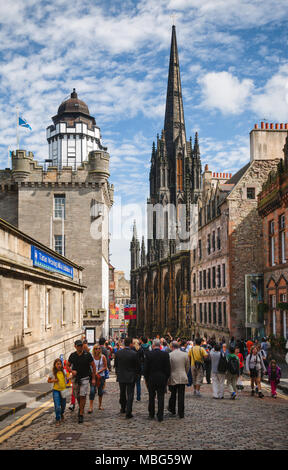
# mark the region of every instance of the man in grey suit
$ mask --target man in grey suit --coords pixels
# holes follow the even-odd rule
[[[170,356],[171,374],[168,383],[171,394],[169,401],[168,411],[175,415],[176,415],[176,398],[178,394],[178,414],[180,418],[184,418],[184,408],[185,392],[185,388],[188,382],[188,378],[187,375],[189,371],[190,365],[188,355],[186,352],[180,350],[180,345],[175,340],[172,344],[172,351],[169,356]]]
[[[118,350],[115,356],[115,369],[117,377],[117,382],[119,382],[120,392],[120,397],[121,413],[126,413],[126,418],[128,419],[133,417],[132,412],[132,408],[134,396],[134,392],[135,384],[137,376],[141,373],[140,363],[138,354],[130,348],[133,346],[131,338],[125,338],[124,343],[124,349]]]

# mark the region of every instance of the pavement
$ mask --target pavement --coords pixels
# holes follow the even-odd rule
[[[47,376],[37,381],[12,389],[6,392],[0,393],[0,421],[2,421],[9,416],[14,414],[19,411],[29,407],[34,402],[40,400],[52,392],[52,388],[51,384],[47,383]],[[281,381],[277,388],[283,392],[283,393],[288,395],[288,364],[281,364],[282,376]],[[264,376],[262,382],[269,385],[267,376]]]
[[[47,395],[51,393],[52,389],[51,384],[47,383],[47,376],[38,381],[9,390],[9,391],[0,393],[0,421],[2,421],[9,416],[14,414],[19,411],[29,407],[33,402],[38,401],[45,397]]]

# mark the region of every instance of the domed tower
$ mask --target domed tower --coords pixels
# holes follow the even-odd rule
[[[74,87],[71,97],[60,104],[57,114],[52,119],[54,125],[47,127],[47,139],[49,147],[49,160],[50,165],[56,166],[60,169],[67,166],[76,170],[83,162],[88,160],[88,155],[90,151],[107,150],[102,146],[101,139],[100,130],[96,123],[95,118],[91,116],[88,107],[85,102],[79,99]]]

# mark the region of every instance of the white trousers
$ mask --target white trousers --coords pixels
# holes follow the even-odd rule
[[[226,378],[225,374],[213,374],[212,372],[212,380],[213,396],[216,398],[221,398],[224,396],[224,392],[225,376]]]

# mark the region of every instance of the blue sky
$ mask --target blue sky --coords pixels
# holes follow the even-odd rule
[[[111,159],[111,181],[114,185],[117,204],[121,202],[124,239],[111,242],[111,261],[117,269],[124,269],[128,276],[130,259],[129,246],[131,219],[137,217],[135,205],[142,211],[143,216],[138,225],[139,236],[145,233],[145,203],[148,195],[149,171],[152,142],[163,128],[171,32],[171,15],[175,14],[178,46],[179,51],[187,138],[199,131],[202,166],[208,163],[211,170],[234,172],[249,161],[249,133],[255,123],[265,119],[271,122],[288,122],[288,32],[287,28],[288,0],[160,0],[130,1],[84,0],[78,1],[2,0],[0,20],[0,109],[0,163],[2,168],[10,165],[7,156],[8,144],[12,150],[16,146],[15,109],[18,104],[22,115],[32,126],[33,132],[21,128],[20,146],[34,152],[35,160],[42,161],[47,157],[46,127],[51,124],[51,118],[57,111],[59,105],[75,87],[79,97],[85,101],[101,130],[104,145],[108,146]]]

